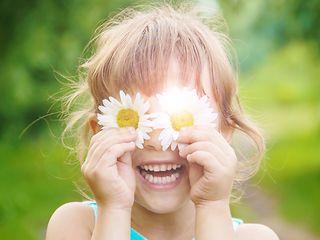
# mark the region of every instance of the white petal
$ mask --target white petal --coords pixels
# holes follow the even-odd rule
[[[107,103],[111,103],[106,99],[103,99],[102,101],[103,105],[107,106],[109,104]]]
[[[109,99],[110,102],[116,106],[120,108],[124,106],[116,99],[110,96]]]
[[[169,146],[170,146],[171,142],[170,140],[167,141],[162,144],[162,150],[165,151],[166,151]]]
[[[174,140],[171,144],[171,150],[174,151],[175,150],[177,146],[177,142],[175,141]]]
[[[120,95],[121,103],[124,104],[126,103],[126,93],[125,95],[124,91],[120,90]]]
[[[150,105],[149,101],[145,101],[147,102],[141,104],[141,106],[139,106],[140,111],[143,115],[144,114],[149,110],[150,106]]]
[[[139,106],[142,104],[142,99],[140,93],[138,92],[135,97],[134,104],[134,106],[138,107]]]
[[[116,122],[116,121],[115,117],[111,115],[112,116],[109,116],[98,114],[97,119],[102,122]]]
[[[136,145],[139,149],[143,149],[143,147],[142,143],[136,141],[135,145],[136,143]]]
[[[124,107],[128,108],[132,108],[133,106],[130,95],[129,94],[125,94],[121,89],[120,94],[120,98],[122,103]]]
[[[178,132],[174,130],[173,129],[172,134],[173,140],[177,140],[177,139],[179,136],[179,132]]]
[[[108,111],[109,109],[103,106],[99,106],[98,109],[103,113],[108,113]]]
[[[132,100],[129,94],[127,94],[126,97],[126,103],[128,107],[129,108],[133,108],[134,104],[133,106]]]
[[[152,130],[152,128],[144,127],[145,126],[140,126],[137,128],[143,132],[150,133]]]
[[[172,140],[172,135],[170,134],[166,134],[162,136],[162,138],[161,140],[159,136],[159,140],[162,146],[164,146],[166,143],[170,142],[169,145],[171,144]]]
[[[171,131],[168,129],[163,129],[160,133],[158,138],[160,141],[166,138],[171,135],[172,135]]]
[[[116,128],[119,126],[115,123],[109,123],[103,124],[97,123],[103,126],[102,129],[111,128]]]
[[[152,121],[148,120],[143,120],[139,121],[139,128],[140,126],[152,128],[154,124],[153,123]]]
[[[144,142],[142,134],[140,131],[137,131],[137,135],[136,144],[142,144]]]

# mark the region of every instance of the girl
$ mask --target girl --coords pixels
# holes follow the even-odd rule
[[[258,130],[249,121],[241,110],[237,96],[236,83],[236,76],[227,53],[228,37],[211,27],[211,29],[194,16],[182,9],[176,10],[169,6],[164,6],[142,11],[126,10],[104,24],[93,41],[95,48],[94,54],[81,65],[85,76],[84,81],[79,81],[77,91],[67,100],[70,107],[76,98],[80,98],[82,109],[72,114],[67,129],[71,128],[75,123],[82,120],[83,143],[80,147],[81,170],[94,196],[94,200],[90,201],[67,203],[56,210],[49,222],[47,230],[47,239],[116,239],[169,239],[180,240],[246,239],[273,240],[278,238],[270,228],[259,224],[246,224],[240,219],[232,218],[229,204],[232,197],[232,190],[242,181],[249,178],[257,170],[264,148],[263,140]],[[256,144],[257,156],[252,159],[246,159],[231,147],[231,138],[235,131],[243,133]],[[165,94],[173,87],[180,89],[196,89],[181,95],[176,91],[172,99]],[[172,112],[168,111],[177,105]]]

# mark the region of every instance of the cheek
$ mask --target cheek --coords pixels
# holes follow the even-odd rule
[[[136,148],[131,154],[132,164],[132,165],[134,169],[134,170],[138,167],[139,163],[137,159],[139,159],[139,157],[141,149]]]

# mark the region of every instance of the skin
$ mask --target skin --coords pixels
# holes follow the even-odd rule
[[[92,138],[86,160],[82,165],[81,170],[93,193],[99,208],[99,214],[95,221],[91,207],[79,202],[67,203],[56,210],[49,221],[46,239],[75,239],[79,240],[92,239],[130,239],[130,226],[149,239],[155,240],[162,239],[191,239],[195,236],[197,240],[229,239],[246,240],[256,239],[263,240],[275,240],[279,238],[269,227],[259,224],[241,224],[236,231],[233,231],[229,202],[232,185],[236,170],[237,158],[228,141],[231,135],[231,131],[220,129],[221,133],[209,126],[192,126],[182,130],[177,142],[188,144],[182,151],[162,151],[158,140],[159,130],[151,132],[150,139],[146,141],[142,150],[136,148],[133,142],[137,138],[136,133],[129,128],[119,129],[115,128],[98,131]],[[137,166],[141,165],[144,159],[172,159],[179,160],[186,168],[186,174],[178,186],[168,192],[153,191],[146,188],[138,177],[136,172]],[[168,79],[177,79],[177,65],[171,64],[168,75]],[[157,111],[159,107],[155,98],[150,96],[151,112]],[[92,128],[97,130],[96,120],[92,119],[91,124]],[[216,105],[211,97],[212,105]],[[204,73],[204,79],[208,76]]]

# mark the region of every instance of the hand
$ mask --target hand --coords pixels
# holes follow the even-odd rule
[[[135,150],[135,144],[134,142],[137,136],[135,130],[132,128],[109,128],[102,130],[92,137],[90,144],[88,153],[85,161],[81,167],[81,170],[95,197],[97,204],[113,208],[131,209],[134,201],[134,195],[136,184],[134,169],[132,167],[131,151]]]
[[[186,158],[189,163],[189,177],[191,188],[190,196],[195,205],[210,205],[210,203],[217,201],[229,201],[236,169],[237,159],[234,151],[222,135],[213,128],[208,126],[193,126],[182,129],[177,140],[178,143],[190,144],[181,149],[179,153],[181,157]]]

